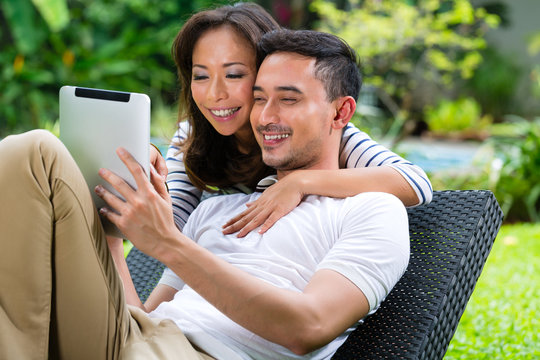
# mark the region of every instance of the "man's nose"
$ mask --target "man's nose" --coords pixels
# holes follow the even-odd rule
[[[273,101],[268,101],[265,105],[261,112],[259,116],[259,122],[260,124],[266,126],[264,125],[279,123],[280,119],[279,113],[279,109]]]
[[[215,101],[219,101],[227,98],[228,97],[228,93],[226,87],[226,85],[222,79],[216,77],[211,81],[207,96],[208,96],[209,100]]]

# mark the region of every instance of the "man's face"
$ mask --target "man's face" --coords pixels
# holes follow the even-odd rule
[[[262,149],[263,161],[269,166],[281,171],[311,168],[321,168],[325,166],[328,143],[327,138],[331,131],[331,123],[336,111],[335,107],[328,100],[322,82],[313,76],[315,59],[306,57],[293,53],[280,52],[268,56],[263,62],[259,70],[254,87],[254,103],[250,119],[257,140]]]

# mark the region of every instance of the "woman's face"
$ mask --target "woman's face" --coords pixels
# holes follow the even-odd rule
[[[244,140],[248,136],[252,137],[249,121],[249,117],[253,103],[253,92],[252,88],[256,77],[255,52],[246,39],[239,35],[229,26],[222,26],[207,31],[196,41],[192,56],[193,61],[191,88],[193,99],[204,116],[221,135],[234,135],[240,140]]]

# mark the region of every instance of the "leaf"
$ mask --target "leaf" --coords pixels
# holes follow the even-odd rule
[[[35,53],[45,39],[46,33],[44,30],[36,20],[36,14],[34,8],[29,0],[19,0],[17,1],[2,1],[1,3],[4,14],[10,26],[15,42],[17,50],[22,54],[27,55]]]
[[[35,6],[47,24],[51,31],[56,32],[61,30],[66,27],[69,22],[69,14],[67,6],[67,0],[32,0]]]
[[[530,55],[535,55],[539,53],[540,53],[540,31],[532,36],[531,37],[528,43],[528,51]]]

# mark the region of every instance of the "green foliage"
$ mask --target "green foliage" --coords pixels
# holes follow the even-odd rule
[[[186,18],[198,9],[219,3],[208,0],[95,0],[91,1],[75,0],[0,0],[0,73],[0,137],[33,128],[53,128],[58,116],[58,89],[65,84],[147,93],[151,97],[154,110],[174,102],[176,90],[176,72],[170,53],[172,41]]]
[[[473,160],[472,166],[464,170],[454,171],[441,171],[429,174],[433,188],[438,190],[443,189],[488,189],[493,191],[505,215],[505,221],[540,221],[540,118],[532,122],[517,117],[513,119],[507,118],[506,123],[492,125],[492,137],[486,141]]]
[[[540,350],[538,345],[540,341],[538,329],[540,324],[537,314],[540,310],[540,304],[537,300],[540,295],[540,281],[538,275],[540,271],[540,224],[518,224],[514,225],[505,225],[501,228],[485,266],[444,358],[446,360],[469,360],[516,359],[531,360],[540,358]]]
[[[540,99],[540,65],[537,64],[531,72],[531,78],[533,90],[533,94]],[[530,55],[532,56],[540,54],[540,32],[533,34],[529,40],[528,45],[528,50]]]
[[[479,50],[485,47],[484,34],[489,27],[497,27],[498,17],[488,14],[483,8],[474,8],[468,0],[379,1],[375,0],[350,1],[350,9],[340,10],[331,2],[323,0],[314,0],[311,7],[322,19],[319,28],[342,37],[356,50],[362,60],[366,83],[379,87],[396,98],[401,109],[408,110],[411,104],[410,92],[416,85],[419,78],[448,87],[455,79],[470,78],[482,59]]]
[[[506,215],[507,220],[515,220],[540,221],[540,118],[533,122],[522,121],[523,134],[519,137],[514,137],[502,138],[498,141],[497,146],[503,158],[503,164],[499,180],[495,189],[495,193]]]
[[[454,101],[450,100],[442,100],[436,107],[428,106],[425,109],[425,119],[431,131],[438,134],[465,136],[469,136],[487,131],[492,123],[492,118],[488,115],[482,116],[480,105],[472,98],[462,98]]]
[[[467,81],[467,87],[471,92],[482,107],[483,111],[492,115],[496,118],[501,118],[508,112],[512,105],[520,76],[520,68],[515,64],[513,60],[498,53],[494,48],[489,47],[481,52],[484,59],[475,72],[472,78]]]

